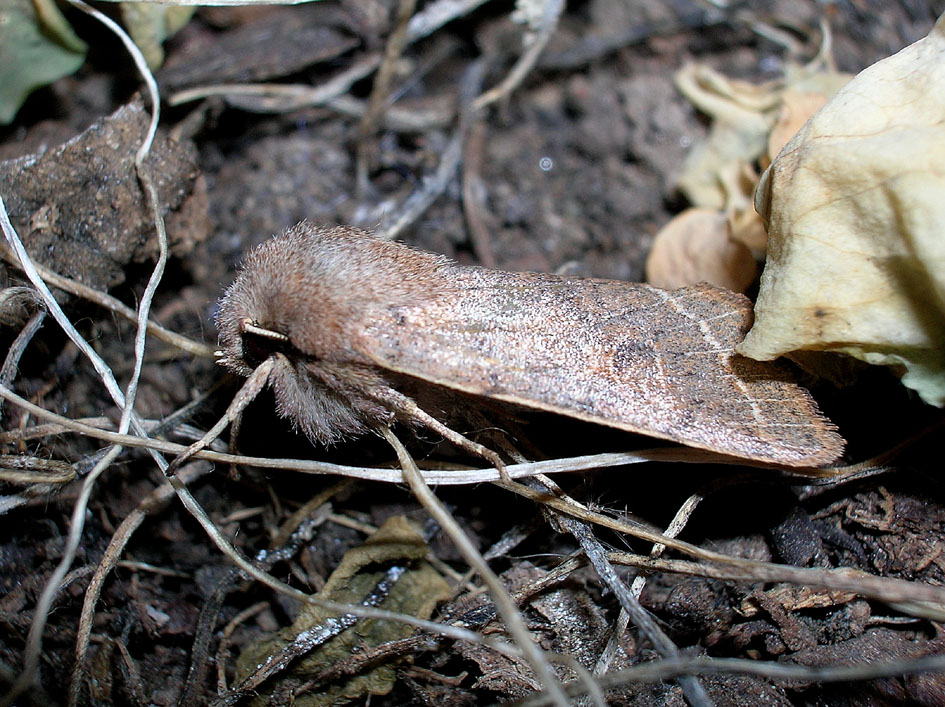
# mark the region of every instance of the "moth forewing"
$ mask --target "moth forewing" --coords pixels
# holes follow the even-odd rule
[[[834,460],[842,450],[843,441],[818,411],[808,392],[791,381],[788,368],[744,359],[732,350],[752,321],[747,298],[706,285],[668,292],[640,284],[458,268],[459,285],[477,296],[407,305],[366,326],[367,354],[380,367],[468,393],[758,461],[795,466],[817,466]]]

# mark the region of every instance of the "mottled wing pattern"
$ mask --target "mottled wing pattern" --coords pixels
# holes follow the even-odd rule
[[[754,460],[797,466],[816,466],[831,462],[842,452],[843,440],[817,409],[807,390],[792,382],[782,367],[737,356],[733,350],[751,324],[751,306],[746,298],[705,284],[668,292],[640,284],[598,280],[577,280],[547,275],[454,268],[455,295],[435,302],[371,312],[359,345],[380,366],[452,388]]]

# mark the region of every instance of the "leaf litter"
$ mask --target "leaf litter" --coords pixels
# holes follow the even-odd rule
[[[913,674],[889,661],[935,656],[941,609],[928,601],[942,582],[940,492],[920,455],[898,461],[890,474],[833,487],[760,469],[741,476],[697,460],[561,476],[516,493],[483,485],[437,490],[466,536],[492,561],[538,647],[564,655],[550,672],[569,691],[598,694],[612,704],[731,704],[733,699],[779,703],[941,702],[940,673]],[[758,15],[727,20],[661,4],[597,1],[584,13],[564,12],[544,52],[549,57],[583,56],[578,71],[537,69],[486,118],[488,138],[479,144],[486,198],[464,205],[450,186],[403,235],[410,242],[472,263],[462,208],[488,209],[490,245],[500,267],[640,280],[653,234],[670,219],[676,181],[689,146],[701,140],[701,119],[669,82],[672,73],[694,55],[757,86],[773,79],[761,67],[774,56],[808,60],[818,52],[817,7]],[[161,482],[147,459],[131,453],[98,480],[73,571],[65,580],[46,628],[37,696],[67,701],[64,675],[72,675],[82,595],[94,571],[103,574],[87,655],[70,691],[105,703],[216,700],[260,640],[308,614],[301,599],[242,580]],[[328,678],[385,671],[373,705],[439,700],[456,705],[524,696],[543,684],[532,663],[500,640],[508,626],[456,550],[406,491],[367,481],[335,487],[330,479],[251,468],[208,476],[206,462],[194,462],[180,471],[215,525],[249,557],[276,540],[264,566],[306,593],[337,583],[343,556],[388,519],[406,515],[423,525],[428,547],[418,551],[456,595],[431,615],[446,623],[437,631],[355,643]],[[353,147],[367,86],[283,115],[251,116],[214,99],[164,119],[174,143],[197,145],[194,161],[211,187],[186,222],[214,224],[208,236],[181,239],[151,314],[169,328],[212,343],[211,307],[247,247],[303,218],[352,224],[422,191],[449,137],[440,118],[419,129],[382,127],[369,173],[373,190],[355,196]],[[61,555],[76,488],[16,483],[5,478],[4,619],[3,661],[16,674],[40,589]],[[113,429],[117,411],[77,353],[48,325],[30,341],[12,386],[46,408]],[[815,390],[850,441],[855,461],[900,442],[929,421],[929,413],[875,371],[845,391]],[[451,96],[469,55],[456,49],[457,27],[446,27],[404,52],[394,73],[397,107],[420,117],[425,106]],[[221,375],[209,360],[155,346],[145,359],[138,408],[149,426],[188,404]],[[831,17],[837,63],[855,72],[927,33],[933,17],[888,17],[907,10],[883,6],[867,26],[856,15]],[[369,439],[316,451],[273,418],[271,400],[248,407],[239,437],[240,448],[255,455],[312,457],[361,466],[390,461],[390,451]],[[606,544],[631,545],[646,573],[617,566],[616,578],[627,583],[679,652],[653,650],[663,639],[620,616],[634,601],[604,588],[600,574],[576,561],[601,546],[556,516],[544,521],[536,502],[552,495]],[[517,415],[506,422],[531,456],[568,456],[629,447],[628,436],[558,419]],[[98,446],[91,437],[26,435],[40,424],[5,402],[6,452],[63,460],[83,476]],[[500,10],[488,11],[464,28],[494,63],[487,87],[498,85],[520,55],[522,28]],[[68,310],[120,376],[128,376],[132,333],[123,320],[76,300]],[[756,232],[744,202],[765,159],[755,153],[718,167],[721,201],[709,205],[743,232]],[[111,258],[95,285],[133,306],[145,277],[134,261],[147,253],[138,228],[117,231],[120,259]],[[362,28],[388,33],[387,15],[357,14],[323,21],[361,40],[306,77],[316,84],[382,45]],[[275,704],[333,688],[291,671],[306,659],[300,655],[264,683]],[[116,110],[123,97],[83,101],[91,84],[68,83],[42,96],[70,114],[112,101],[116,104],[89,116],[88,125]],[[4,136],[66,168],[68,156],[31,143],[46,118],[41,101],[27,104],[28,117]],[[206,12],[165,46],[169,58],[219,32],[220,15]],[[189,429],[172,420],[155,432],[186,444],[201,436],[227,403],[218,396]],[[780,113],[762,96],[767,132],[751,144],[774,145],[772,129],[815,102],[784,93]],[[16,224],[25,239],[44,213],[91,197],[59,194],[54,189]],[[408,445],[420,459],[468,462],[426,434]],[[831,687],[848,663],[895,671],[883,679]],[[814,572],[789,583],[750,574],[748,560]],[[143,197],[130,204],[99,198],[119,216],[141,218]],[[678,553],[695,553],[705,577],[683,574]],[[875,586],[852,570],[916,583]],[[160,197],[165,209],[191,189],[193,171],[183,187]],[[367,563],[363,597],[371,596],[380,568]],[[422,619],[443,587],[406,612]],[[764,252],[757,239],[743,239],[752,261]],[[911,28],[909,36],[883,34],[879,27]],[[718,579],[720,558],[728,558],[730,579]],[[64,225],[75,228],[86,218],[77,209]],[[750,657],[761,672],[727,661]],[[649,670],[679,671],[636,681]],[[130,161],[135,139],[119,151]],[[681,532],[703,550],[671,537]]]

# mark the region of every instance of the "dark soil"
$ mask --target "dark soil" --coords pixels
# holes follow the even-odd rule
[[[462,169],[477,169],[488,242],[472,242],[460,179],[450,178],[443,193],[398,237],[469,264],[640,281],[654,233],[685,205],[673,188],[687,151],[707,133],[706,120],[673,88],[674,71],[694,59],[752,82],[779,77],[786,62],[810,60],[817,51],[819,21],[829,20],[838,69],[854,73],[925,35],[944,6],[942,2],[753,2],[725,13],[685,0],[591,0],[570,5],[548,47],[520,87],[487,111],[466,142]],[[488,4],[408,47],[393,79],[394,104],[414,125],[384,125],[372,135],[367,189],[357,188],[358,121],[337,104],[263,114],[216,98],[165,108],[155,164],[173,252],[153,308],[154,320],[213,346],[215,304],[247,249],[300,220],[385,228],[407,198],[434,174],[454,133],[459,91],[473,62],[482,62],[484,89],[499,83],[521,52],[521,27],[509,20],[509,6]],[[850,567],[878,575],[940,585],[945,581],[945,495],[931,443],[919,444],[879,475],[831,488],[761,470],[701,465],[651,464],[556,477],[571,497],[611,516],[628,514],[664,529],[685,499],[716,481],[682,535],[687,541],[731,554],[803,567]],[[132,162],[143,122],[101,123],[116,111],[142,113],[132,67],[119,43],[81,15],[69,16],[95,49],[80,72],[32,95],[14,124],[0,131],[0,160],[46,152],[35,173],[18,163],[0,168],[0,191],[20,232],[40,231],[33,255],[49,266],[135,306],[148,279],[155,249]],[[178,500],[154,502],[104,585],[94,618],[81,700],[88,704],[206,704],[216,700],[218,668],[232,686],[239,652],[297,619],[299,604],[240,577]],[[641,601],[683,653],[811,666],[873,663],[942,653],[941,624],[857,595],[784,584],[736,582],[657,572],[649,577]],[[167,66],[157,75],[165,96],[196,85],[276,80],[317,86],[385,45],[393,13],[389,2],[326,2],[294,8],[204,9],[167,45]],[[472,705],[524,697],[536,684],[528,666],[479,645],[401,638],[379,659],[366,642],[337,665],[263,683],[274,704],[292,704],[293,694],[327,693],[356,674],[390,660],[393,678],[385,696],[354,691],[354,703]],[[3,484],[3,498],[29,498],[0,516],[0,693],[18,675],[37,598],[63,553],[81,480],[56,488]],[[37,688],[14,704],[66,704],[84,593],[116,529],[164,481],[145,452],[126,450],[95,484],[79,549],[46,625]],[[401,514],[424,526],[434,557],[464,573],[465,562],[404,487],[357,481],[333,492],[308,533],[270,572],[304,591],[318,591],[347,551],[364,543],[364,529]],[[518,538],[490,563],[513,590],[539,580],[580,548],[530,502],[490,485],[436,490],[483,554],[504,538]],[[249,558],[269,547],[290,515],[338,480],[286,471],[220,467],[193,484],[193,493],[225,535]],[[716,704],[826,705],[945,704],[945,677],[935,673],[838,684],[724,674],[700,679]],[[585,567],[531,597],[520,609],[541,646],[594,668],[620,607],[593,572]],[[908,396],[890,374],[865,372],[848,388],[814,385],[816,397],[850,442],[846,458],[857,462],[903,441],[938,416]],[[48,319],[21,362],[12,388],[41,407],[72,418],[121,416],[87,361]],[[391,453],[377,438],[317,449],[274,414],[272,397],[265,392],[247,413],[238,442],[243,454],[317,459],[362,466],[390,463]],[[144,419],[161,420],[225,378],[214,362],[153,341],[147,354],[136,408]],[[546,415],[523,418],[523,446],[549,458],[645,446],[648,442]],[[132,372],[134,327],[97,306],[59,292],[68,315],[125,384]],[[7,433],[2,453],[66,461],[85,474],[102,442],[70,433],[28,439]],[[466,596],[462,587],[434,613],[491,636],[504,630],[485,594]],[[626,684],[607,693],[612,704],[686,704],[678,681]],[[217,420],[240,383],[229,379],[172,439],[188,444]],[[632,623],[621,641],[614,669],[660,658]],[[404,432],[418,458],[466,461],[437,440]],[[234,628],[223,666],[215,663],[224,626],[257,601],[266,605]],[[16,432],[43,422],[4,402],[3,429]],[[601,530],[601,541],[646,554],[650,545]],[[792,36],[795,54],[757,30],[762,22]],[[371,77],[355,82],[346,98],[367,101]],[[93,154],[99,181],[72,178]],[[4,322],[0,337],[9,346],[21,327]],[[95,124],[79,146],[56,148]],[[6,284],[22,284],[20,271],[7,267]]]

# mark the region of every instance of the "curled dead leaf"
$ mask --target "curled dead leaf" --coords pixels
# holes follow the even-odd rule
[[[754,84],[727,77],[705,65],[689,64],[676,74],[676,87],[701,111],[712,119],[707,138],[693,147],[676,187],[694,206],[718,208],[728,217],[728,240],[740,241],[750,250],[753,257],[760,260],[765,257],[767,238],[764,226],[753,205],[753,197],[758,181],[758,165],[765,166],[810,116],[851,78],[831,70],[832,63],[825,53],[804,66],[788,66],[783,80]],[[738,249],[727,245],[727,251],[719,254],[716,259],[727,270],[733,267]],[[698,272],[657,282],[692,284]],[[677,239],[681,233],[677,224],[666,230]],[[717,284],[727,282],[708,275],[707,280]],[[688,269],[685,264],[674,269]],[[754,272],[752,267],[742,273]]]
[[[725,192],[725,212],[731,239],[745,245],[755,260],[764,261],[767,244],[767,234],[760,216],[754,208],[753,197],[758,180],[758,173],[753,167],[745,163],[731,163],[719,171],[720,184]],[[757,274],[757,266],[751,271]]]
[[[237,661],[237,675],[244,689],[256,690],[258,685],[268,679],[261,691],[277,689],[278,679],[294,678],[303,683],[329,674],[347,660],[357,666],[357,656],[413,634],[413,627],[395,622],[364,619],[338,632],[339,618],[316,605],[304,605],[292,626],[265,637],[246,647]],[[365,597],[377,592],[387,567],[398,565],[404,570],[389,587],[380,604],[380,608],[424,618],[430,617],[436,604],[450,597],[450,586],[424,558],[430,553],[422,534],[403,516],[392,516],[363,544],[348,551],[317,596],[322,599],[351,604],[366,603]],[[362,670],[344,671],[316,691],[296,694],[292,703],[304,707],[325,707],[389,693],[394,684],[396,659],[374,661]],[[311,637],[322,635],[331,638],[315,642]],[[277,670],[269,666],[285,667],[291,663],[287,671]],[[254,704],[267,703],[261,695]]]
[[[757,265],[748,248],[742,243],[730,237],[729,220],[724,213],[712,208],[691,208],[674,217],[657,235],[646,263],[647,283],[669,290],[705,281],[738,292],[744,292],[754,279],[757,271]]]
[[[705,65],[690,64],[680,69],[675,78],[677,88],[701,111],[713,119],[708,138],[694,146],[686,160],[684,171],[677,183],[678,190],[695,206],[709,206],[721,209],[725,207],[725,194],[719,180],[719,170],[730,163],[749,164],[756,160],[764,151],[772,120],[771,112],[777,104],[776,84],[770,83],[758,85],[729,78]]]
[[[945,406],[945,240],[942,236],[945,205],[945,15],[927,37],[861,72],[802,128],[763,175],[756,197],[756,206],[768,225],[769,250],[756,309],[756,323],[737,350],[747,356],[765,361],[796,350],[827,350],[843,352],[870,363],[894,366],[902,375],[902,382],[919,393],[928,403]]]

